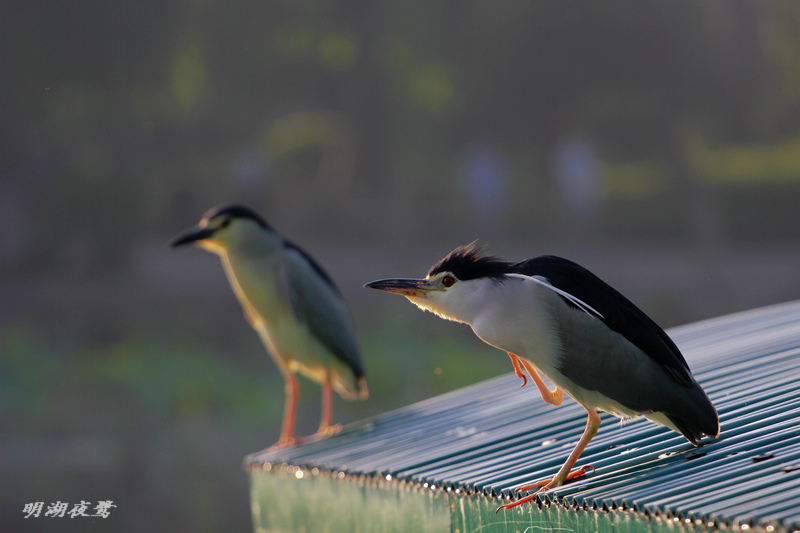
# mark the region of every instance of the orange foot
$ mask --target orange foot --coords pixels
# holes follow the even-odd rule
[[[287,438],[283,438],[274,444],[263,450],[262,449],[262,453],[267,452],[271,452],[286,448],[289,448],[300,444],[301,440],[300,438],[292,437]]]
[[[574,471],[569,473],[563,481],[559,482],[555,477],[550,479],[542,480],[531,484],[520,486],[514,490],[514,494],[534,489],[538,489],[534,493],[513,502],[498,507],[497,512],[501,509],[510,509],[522,505],[535,499],[539,493],[544,492],[549,489],[563,485],[567,481],[583,476],[590,470],[595,471],[594,467],[590,465],[586,465]]]
[[[527,378],[522,371],[517,356],[509,352],[508,355],[510,356],[515,373],[519,378],[523,379],[523,384],[520,386],[523,387],[527,384]]]
[[[341,432],[343,427],[339,424],[334,424],[332,425],[328,425],[324,427],[320,427],[316,433],[309,438],[315,440],[333,436]]]

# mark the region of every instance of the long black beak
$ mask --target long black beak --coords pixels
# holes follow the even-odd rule
[[[170,242],[170,246],[174,248],[208,238],[213,235],[214,231],[206,228],[192,228],[192,229],[176,237]]]
[[[437,290],[424,279],[384,279],[368,283],[363,287],[385,291],[406,296],[423,296],[432,290]]]

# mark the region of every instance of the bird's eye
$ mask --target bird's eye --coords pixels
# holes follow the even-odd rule
[[[219,227],[221,228],[219,229],[225,228],[230,225],[231,221],[231,219],[229,218],[227,218],[223,220]]]
[[[442,278],[441,282],[444,287],[451,287],[455,282],[455,278],[449,275]]]

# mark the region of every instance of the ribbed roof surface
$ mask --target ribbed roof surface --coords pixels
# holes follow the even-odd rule
[[[596,472],[547,494],[575,507],[591,506],[700,520],[704,523],[766,525],[791,530],[800,528],[800,302],[794,302],[687,325],[669,331],[721,415],[722,437],[694,449],[681,435],[642,419],[622,425],[616,418],[602,414],[603,424],[577,464],[592,464]],[[459,489],[459,493],[508,496],[515,486],[554,475],[582,434],[587,412],[568,397],[559,408],[545,404],[532,384],[520,389],[521,380],[511,373],[351,425],[336,437],[277,452],[249,457],[250,463],[283,463],[351,474],[390,476],[394,480]]]

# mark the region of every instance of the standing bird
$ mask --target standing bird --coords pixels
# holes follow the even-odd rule
[[[295,375],[297,371],[322,385],[322,408],[320,425],[315,437],[335,434],[340,428],[332,424],[333,408],[332,387],[345,399],[367,399],[368,393],[365,376],[350,314],[343,298],[331,279],[311,257],[278,233],[259,216],[245,207],[233,205],[209,210],[196,227],[175,238],[171,243],[172,248],[192,243],[220,256],[229,281],[244,310],[246,319],[257,332],[285,378],[286,403],[280,440],[273,447],[291,446],[298,443],[294,433],[299,386]]]
[[[570,472],[601,424],[598,409],[624,419],[643,415],[649,420],[680,433],[694,445],[704,435],[717,438],[720,430],[718,414],[707,395],[693,377],[683,356],[675,344],[657,324],[617,291],[584,268],[563,258],[543,256],[512,264],[482,253],[473,244],[456,249],[432,267],[425,279],[388,279],[371,282],[364,286],[403,295],[419,307],[448,320],[469,324],[477,336],[485,342],[508,353],[517,376],[528,382],[520,366],[524,367],[547,403],[560,406],[564,391],[588,411],[588,420],[584,433],[564,464],[553,478],[516,488],[515,492],[537,489],[537,493],[561,485],[593,468],[588,465]],[[501,507],[507,509],[535,499],[535,493]],[[551,391],[540,377],[540,371],[556,386]]]

